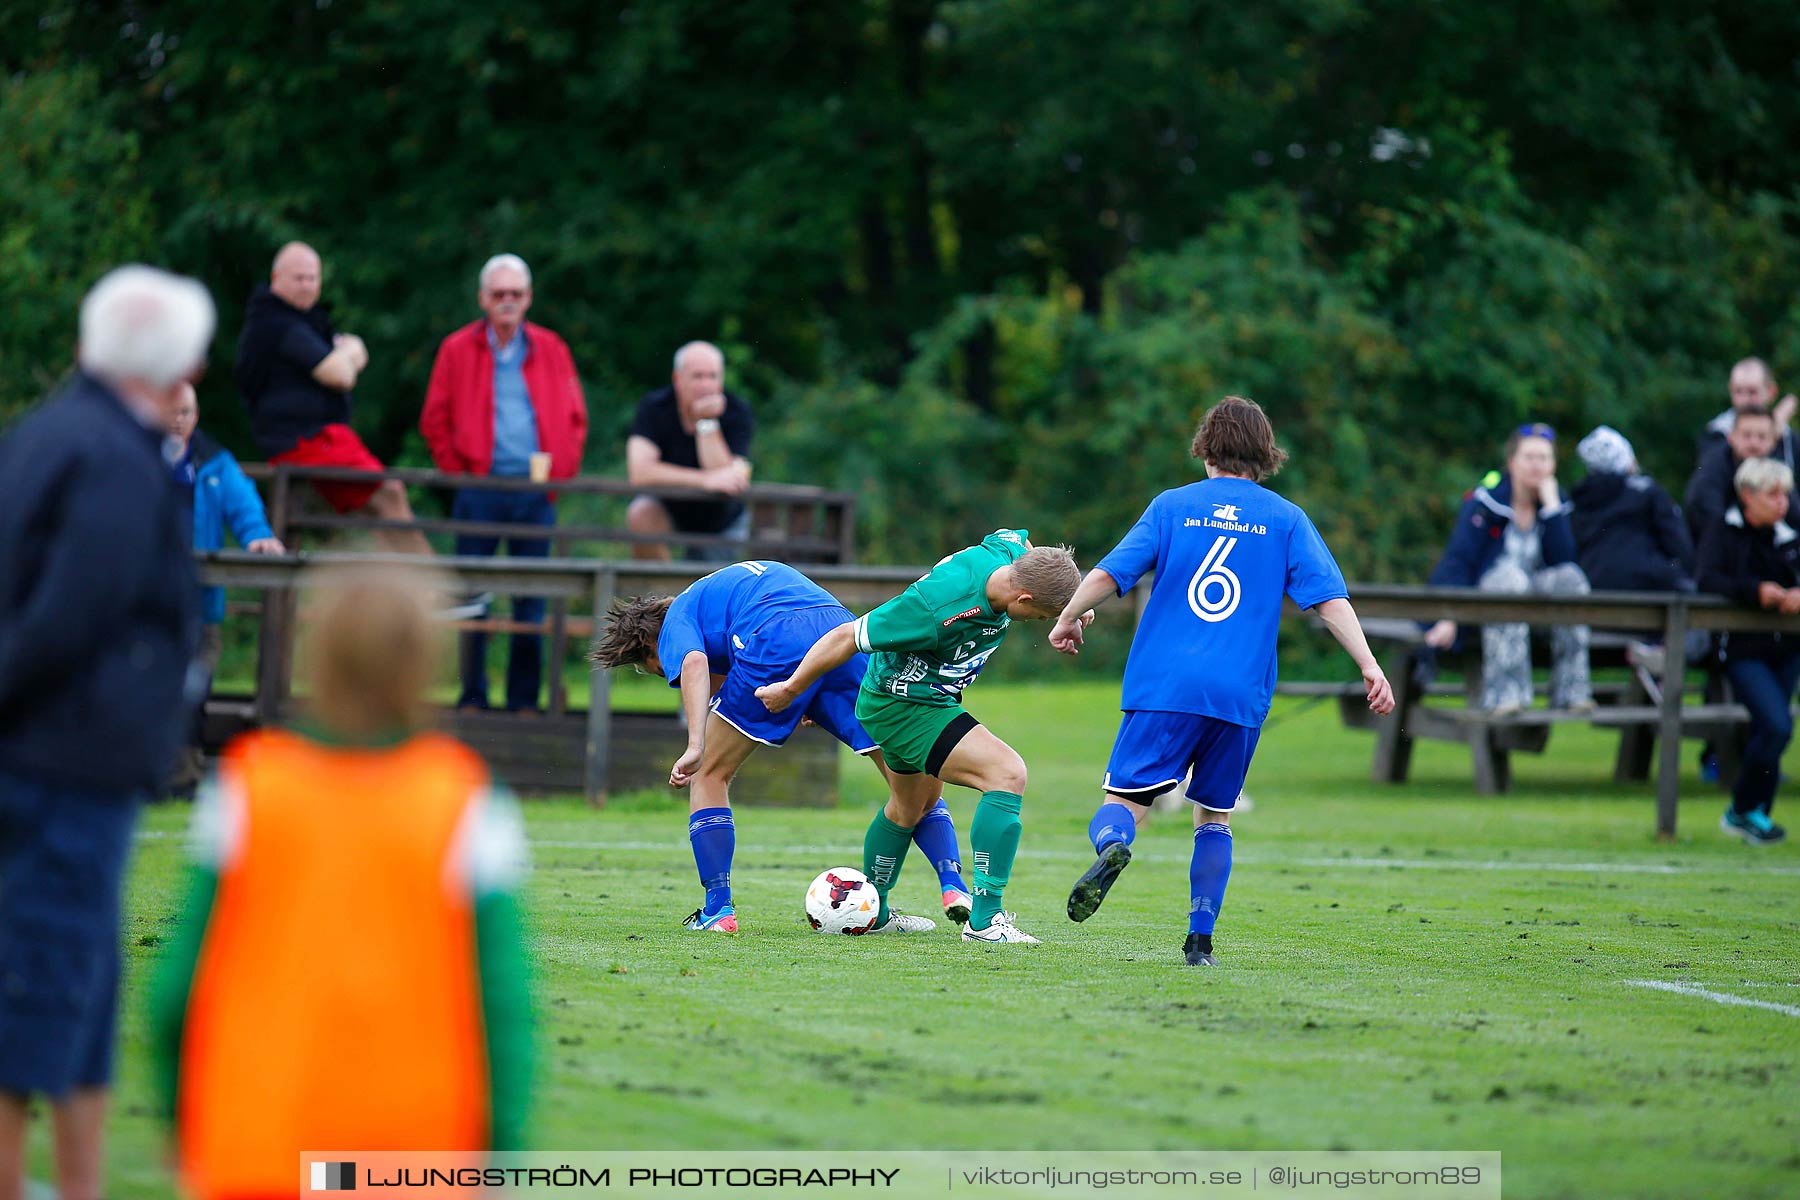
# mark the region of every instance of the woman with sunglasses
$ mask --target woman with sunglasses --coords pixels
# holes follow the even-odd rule
[[[1466,496],[1447,549],[1428,581],[1433,585],[1473,587],[1498,593],[1583,594],[1591,589],[1577,561],[1577,546],[1567,505],[1555,481],[1554,431],[1544,423],[1520,425],[1505,443],[1505,472],[1494,472]],[[1530,706],[1532,697],[1529,627],[1521,622],[1481,627],[1483,686],[1481,708],[1503,716]],[[1588,658],[1589,629],[1584,626],[1557,626],[1552,633],[1551,707],[1585,711],[1593,707]],[[1443,620],[1430,627],[1423,636],[1427,645],[1443,651],[1459,647],[1463,638],[1455,621]]]

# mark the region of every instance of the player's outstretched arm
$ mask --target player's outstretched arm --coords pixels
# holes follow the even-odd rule
[[[849,661],[857,652],[854,622],[846,622],[823,635],[808,651],[792,675],[787,680],[757,688],[756,695],[771,713],[779,713],[827,673]]]
[[[1315,610],[1337,641],[1352,658],[1362,674],[1370,709],[1379,715],[1391,713],[1395,705],[1391,687],[1367,642],[1353,607],[1347,599],[1337,598],[1318,604]]]
[[[1105,569],[1093,568],[1084,578],[1058,618],[1049,635],[1049,641],[1057,650],[1071,655],[1079,653],[1085,628],[1095,620],[1094,609],[1119,593],[1117,582]]]
[[[700,765],[704,749],[704,735],[713,688],[708,657],[704,651],[694,650],[684,655],[679,679],[681,699],[688,727],[688,748],[671,768],[670,785],[676,788],[685,788]]]

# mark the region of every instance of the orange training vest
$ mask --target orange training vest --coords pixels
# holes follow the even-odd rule
[[[490,1108],[470,887],[449,861],[458,827],[489,776],[478,755],[449,737],[426,733],[388,750],[336,748],[273,729],[243,736],[225,753],[220,782],[243,796],[245,818],[237,844],[220,868],[219,883],[194,975],[182,1036],[178,1121],[182,1173],[199,1197],[293,1193],[303,1150],[479,1149],[487,1145]]]

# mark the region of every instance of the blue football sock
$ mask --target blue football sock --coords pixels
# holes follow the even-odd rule
[[[1128,846],[1134,841],[1137,826],[1135,813],[1127,805],[1109,800],[1100,805],[1090,823],[1089,836],[1097,854],[1109,844],[1120,841]]]
[[[1221,907],[1231,868],[1233,841],[1229,825],[1221,823],[1206,823],[1196,829],[1190,871],[1190,933],[1211,935]]]
[[[941,890],[955,889],[966,894],[968,890],[961,873],[960,849],[951,814],[941,796],[933,807],[916,825],[912,833],[913,842],[932,864],[938,875]]]
[[[732,811],[729,807],[716,807],[695,811],[690,815],[689,836],[701,884],[706,890],[705,913],[715,913],[732,902],[730,876],[735,847],[735,829]]]

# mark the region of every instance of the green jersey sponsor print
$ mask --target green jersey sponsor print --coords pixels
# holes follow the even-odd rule
[[[1012,564],[1027,551],[1027,530],[999,530],[978,544],[947,557],[906,591],[857,620],[855,630],[858,649],[872,656],[861,687],[868,692],[937,706],[954,706],[1004,638],[1012,619],[1003,612],[995,613],[986,596],[986,582],[995,569]]]

